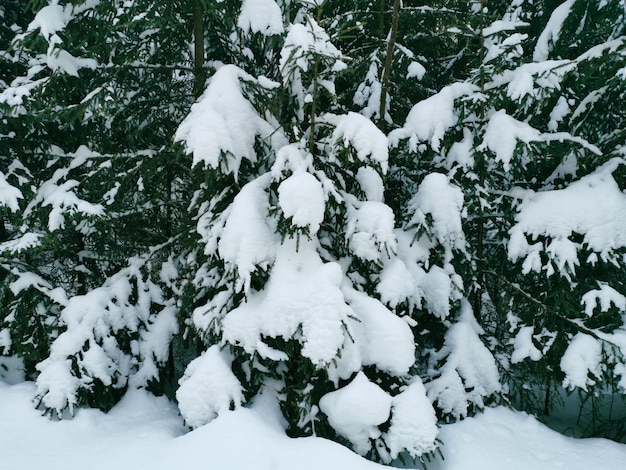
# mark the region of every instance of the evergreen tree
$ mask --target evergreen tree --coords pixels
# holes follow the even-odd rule
[[[606,22],[615,25],[621,10],[612,5],[565,2],[550,12],[515,1],[501,16],[490,19],[482,9],[479,17],[482,64],[471,74],[470,83],[454,83],[414,107],[402,128],[392,133],[394,143],[409,137],[409,148],[419,156],[422,170],[444,172],[464,190],[466,217],[463,229],[468,238],[468,257],[457,264],[480,324],[490,337],[490,346],[499,362],[513,402],[533,410],[539,399],[522,396],[539,388],[547,391],[561,383],[586,389],[591,383],[611,384],[611,378],[603,373],[614,365],[620,370],[619,330],[621,325],[615,316],[600,313],[620,310],[623,286],[618,281],[615,288],[609,285],[620,277],[622,244],[611,236],[596,238],[590,225],[596,225],[582,206],[566,211],[560,200],[605,200],[596,211],[603,224],[614,219],[616,207],[621,207],[623,197],[612,175],[618,173],[622,160],[613,158],[620,145],[599,128],[582,135],[583,122],[607,122],[583,111],[597,93],[594,75],[601,73],[614,94],[623,93],[623,83],[615,74],[623,65],[619,28],[606,30],[604,39],[577,50],[568,57],[549,57],[567,25],[582,39],[586,26],[602,32],[599,24],[590,22],[596,7],[618,15]],[[454,409],[440,398],[450,391],[437,386],[446,369],[444,365],[427,388],[446,413]],[[581,372],[572,357],[595,357],[587,362],[589,367]],[[584,83],[591,87],[587,94],[573,92]],[[614,112],[611,118],[620,123],[624,113]],[[578,100],[578,111],[565,120]],[[545,407],[549,409],[551,394],[547,392]],[[537,28],[536,22],[543,22],[545,29]],[[568,23],[573,14],[578,22]],[[607,140],[611,142],[608,148],[601,145]],[[601,188],[600,179],[609,185]],[[530,60],[528,50],[534,50]]]
[[[549,68],[557,81],[543,86],[543,92],[534,92],[542,102],[529,110],[529,122],[538,129],[552,134],[557,141],[567,132],[576,137],[586,150],[561,146],[551,152],[553,156],[535,170],[539,177],[528,187],[532,192],[521,195],[508,246],[509,259],[519,262],[524,275],[518,284],[526,287],[518,293],[525,297],[510,319],[515,333],[513,356],[544,381],[544,412],[548,412],[552,396],[551,391],[559,386],[582,391],[624,392],[622,377],[624,352],[620,346],[624,325],[620,312],[625,292],[620,273],[624,268],[623,259],[624,245],[617,234],[622,230],[616,214],[624,204],[623,153],[624,138],[623,131],[625,112],[614,107],[614,100],[625,95],[624,81],[619,72],[624,66],[624,2],[566,2],[560,3],[553,11],[544,11],[540,24],[544,26],[533,45],[533,67]],[[529,224],[525,221],[538,209],[544,214]],[[595,231],[602,225],[602,235]],[[564,208],[561,197],[568,200]]]
[[[299,6],[286,30],[280,55],[265,55],[281,73],[280,83],[256,76],[235,65],[221,65],[210,79],[207,89],[179,129],[177,138],[184,141],[196,164],[207,165],[206,191],[196,200],[199,233],[203,241],[195,282],[197,305],[191,318],[192,331],[206,344],[207,351],[189,365],[177,394],[182,414],[192,427],[202,425],[224,410],[251,400],[263,393],[277,397],[290,435],[323,435],[348,443],[358,452],[389,461],[404,451],[417,458],[435,449],[436,422],[419,377],[409,374],[416,357],[410,318],[397,317],[384,303],[394,305],[413,294],[413,287],[404,282],[400,294],[394,284],[408,271],[398,256],[393,213],[383,201],[383,177],[387,169],[387,138],[370,120],[358,114],[341,112],[336,102],[335,76],[346,68],[346,59],[321,25],[326,4],[306,3]],[[274,17],[267,17],[265,27],[257,23],[258,41],[274,42]],[[258,17],[258,4],[244,1],[237,25],[249,28],[243,18]]]
[[[186,104],[192,101],[191,83],[180,74],[190,68],[184,41],[173,42],[191,28],[174,13],[175,21],[157,11],[157,4],[106,2],[63,3],[53,2],[40,8],[23,31],[18,33],[11,46],[15,55],[30,66],[2,91],[7,127],[14,130],[18,144],[11,146],[13,174],[25,174],[20,182],[26,188],[6,253],[13,255],[12,282],[5,284],[3,326],[8,352],[23,356],[31,374],[38,370],[38,394],[43,407],[59,414],[78,403],[107,408],[114,404],[130,381],[140,385],[159,378],[159,367],[169,359],[169,339],[177,328],[171,288],[177,258],[172,257],[172,247],[188,227],[185,205],[188,170],[182,156],[171,149],[172,134]],[[153,27],[162,22],[161,36]],[[154,344],[156,334],[164,344]]]

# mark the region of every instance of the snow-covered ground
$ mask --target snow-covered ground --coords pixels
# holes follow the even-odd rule
[[[363,459],[337,444],[320,438],[289,439],[282,431],[280,422],[267,403],[262,400],[250,409],[242,409],[224,414],[211,423],[190,432],[186,431],[176,407],[164,398],[158,398],[141,391],[132,391],[107,414],[94,410],[80,409],[73,420],[51,421],[32,407],[31,400],[35,393],[35,385],[29,381],[10,385],[0,380],[0,468],[14,470],[48,469],[53,470],[115,469],[178,470],[209,468],[216,470],[307,470],[372,470],[385,468]],[[626,446],[602,439],[578,440],[563,436],[549,429],[530,416],[503,408],[495,408],[458,423],[443,426],[440,433],[445,460],[431,463],[429,470],[547,470],[551,469],[584,470],[623,470],[626,464]]]

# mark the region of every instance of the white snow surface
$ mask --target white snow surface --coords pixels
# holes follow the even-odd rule
[[[16,212],[19,208],[18,200],[23,198],[21,191],[17,188],[8,183],[4,174],[5,173],[0,172],[0,206],[5,206],[9,208],[12,212]]]
[[[524,272],[541,270],[538,251],[544,250],[542,242],[531,243],[528,239],[536,239],[540,236],[550,237],[551,241],[545,249],[550,257],[564,273],[566,268],[572,270],[579,262],[576,251],[582,247],[568,238],[575,234],[583,235],[583,244],[594,252],[604,257],[613,251],[626,246],[626,195],[620,189],[611,173],[624,161],[618,158],[610,161],[596,171],[572,183],[566,189],[537,192],[528,191],[522,197],[522,201],[518,208],[516,223],[510,231],[511,235],[508,246],[509,257],[513,260],[525,257]]]
[[[367,200],[378,202],[383,202],[384,198],[384,184],[382,179],[378,172],[372,168],[367,166],[364,166],[359,168],[355,177],[364,193]]]
[[[564,469],[571,470],[588,470],[592,469],[615,470],[623,469],[626,446],[602,439],[575,439],[567,437],[549,429],[540,423],[532,416],[501,407],[487,410],[477,416],[452,425],[442,426],[439,437],[444,443],[442,450],[445,456],[445,461],[438,460],[429,466],[429,470],[548,470]]]
[[[450,310],[450,301],[454,299],[454,288],[450,275],[441,267],[434,265],[418,279],[418,286],[422,289],[428,310],[436,316],[443,320],[448,317]]]
[[[514,20],[497,20],[492,23],[487,27],[484,28],[482,34],[486,37],[488,37],[504,31],[513,31],[523,27],[528,26],[528,23],[516,19]]]
[[[352,332],[353,337],[360,351],[363,365],[375,365],[379,369],[392,375],[401,376],[407,373],[415,361],[415,341],[411,330],[407,322],[390,311],[379,301],[360,292],[352,290],[347,296],[354,315],[358,320],[351,320]]]
[[[287,239],[277,250],[277,255],[268,284],[262,292],[250,292],[247,301],[227,314],[223,322],[223,337],[226,342],[240,345],[250,354],[257,352],[262,356],[277,361],[288,359],[284,352],[271,348],[262,341],[262,336],[287,339],[295,338],[302,343],[302,356],[309,358],[316,365],[327,365],[335,359],[346,338],[343,325],[347,322],[350,311],[339,288],[343,273],[338,263],[324,263],[316,252],[313,242],[307,241],[302,236],[296,249],[296,240]]]
[[[102,216],[104,213],[103,207],[99,204],[93,204],[88,201],[82,199],[75,193],[74,189],[79,187],[79,182],[75,180],[68,180],[57,186],[57,182],[53,179],[45,182],[39,189],[35,201],[30,204],[29,209],[34,204],[41,203],[42,206],[51,208],[48,218],[48,228],[51,232],[59,229],[65,227],[65,214],[81,213],[86,216]]]
[[[369,118],[379,119],[381,92],[381,85],[379,77],[380,60],[374,52],[370,57],[370,65],[363,82],[360,83],[353,97],[353,102],[361,108],[361,114]],[[385,111],[385,121],[392,122],[390,117],[387,111]],[[388,97],[386,109],[390,101]]]
[[[282,147],[277,151],[275,161],[271,169],[271,173],[273,180],[279,181],[284,173],[290,172],[295,174],[307,171],[311,173],[315,172],[312,155],[304,150],[297,144],[289,144]]]
[[[602,312],[607,312],[613,304],[619,311],[626,312],[626,297],[610,286],[605,283],[600,283],[599,289],[595,289],[588,292],[582,296],[581,303],[585,305],[585,312],[590,318],[594,313],[594,311],[599,303],[601,313]]]
[[[296,339],[302,346],[302,355],[318,366],[327,366],[332,381],[350,377],[364,365],[372,365],[393,375],[405,375],[414,362],[415,346],[413,335],[408,324],[389,310],[379,301],[342,284],[343,273],[340,264],[333,262],[324,263],[317,252],[317,243],[300,236],[299,240],[287,239],[277,249],[276,260],[272,267],[270,279],[262,292],[250,291],[245,302],[235,309],[228,312],[223,320],[223,340],[228,343],[240,345],[248,354],[257,353],[274,361],[283,361],[288,359],[283,351],[269,346],[262,338],[281,338],[285,340]]]
[[[75,57],[68,52],[62,49],[54,48],[48,52],[46,63],[49,68],[54,71],[59,70],[72,76],[78,77],[78,70],[82,68],[86,68],[94,70],[98,65],[96,59]]]
[[[432,216],[432,226],[433,234],[438,242],[446,249],[447,261],[451,259],[451,250],[465,251],[465,237],[462,227],[462,214],[464,199],[463,193],[459,187],[450,183],[446,175],[439,173],[432,173],[425,176],[419,187],[417,192],[410,202],[408,208],[414,213],[407,226],[420,225],[427,225],[427,215]]]
[[[538,39],[533,55],[533,61],[538,62],[546,60],[553,46],[559,39],[562,26],[570,12],[576,0],[566,0],[554,10],[546,26]]]
[[[281,54],[280,67],[285,83],[293,71],[290,67],[294,67],[303,71],[307,71],[312,60],[310,55],[317,55],[338,60],[344,57],[340,51],[334,46],[325,30],[311,17],[306,17],[305,24],[291,24],[288,31]]]
[[[40,30],[40,34],[49,42],[55,43],[62,42],[56,33],[63,31],[76,14],[77,15],[95,7],[100,3],[100,0],[85,0],[79,5],[73,5],[70,3],[64,6],[59,4],[59,0],[50,0],[49,4],[40,9],[33,20],[28,26],[27,31],[33,31]]]
[[[39,291],[61,306],[66,306],[68,303],[67,293],[60,287],[55,288],[47,281],[37,274],[27,271],[21,271],[15,268],[11,269],[12,274],[16,275],[17,279],[9,284],[9,287],[13,294],[13,295],[17,295],[21,292],[31,287]],[[39,236],[35,236],[32,246],[39,246]],[[26,234],[21,238],[27,238],[28,235],[35,235],[33,234]],[[27,247],[23,247],[25,250]]]
[[[359,161],[364,162],[372,161],[378,164],[383,174],[386,173],[388,166],[388,140],[384,133],[368,118],[360,114],[349,112],[348,114],[336,116],[332,115],[328,115],[324,116],[324,120],[336,126],[333,132],[333,141],[342,141],[344,146],[350,145],[356,150]]]
[[[285,216],[292,219],[293,225],[300,227],[309,227],[312,234],[317,232],[324,218],[326,198],[322,184],[314,176],[307,172],[302,172],[291,176],[282,182],[278,188],[279,200],[279,204]]]
[[[406,265],[400,258],[395,258],[384,265],[383,269],[380,275],[380,280],[376,288],[381,297],[382,302],[394,308],[408,298],[416,294],[416,281]]]
[[[241,9],[237,24],[239,28],[246,32],[260,33],[266,36],[280,34],[284,31],[282,19],[282,12],[280,8],[274,0],[244,0]]]
[[[391,458],[396,459],[400,453],[406,450],[412,457],[418,457],[436,449],[436,440],[439,431],[435,411],[427,397],[425,389],[420,379],[416,376],[412,382],[392,399],[392,419],[390,427],[385,436],[385,440],[389,446]]]
[[[515,364],[523,361],[524,359],[529,358],[534,361],[537,361],[541,359],[542,355],[541,351],[536,348],[532,340],[534,331],[532,325],[520,328],[513,341],[514,350],[511,359],[511,363]]]
[[[289,86],[291,93],[296,99],[299,106],[297,113],[298,119],[304,120],[304,106],[312,100],[312,85],[306,79],[303,83],[303,73],[309,70],[316,63],[321,66],[320,72],[317,83],[329,93],[335,96],[335,88],[333,78],[336,72],[346,68],[343,55],[331,42],[330,38],[323,28],[318,25],[310,16],[297,14],[298,19],[304,23],[290,24],[280,55],[280,70],[284,84]]]
[[[175,406],[163,398],[157,398],[139,390],[130,392],[107,414],[92,409],[80,409],[73,420],[51,421],[33,408],[31,400],[35,393],[35,385],[28,382],[9,385],[0,378],[0,456],[3,468],[14,470],[30,470],[40,468],[51,470],[84,470],[87,462],[90,470],[131,469],[138,470],[193,470],[207,467],[222,470],[320,470],[382,470],[388,467],[369,462],[343,447],[328,440],[313,437],[296,439],[286,437],[273,412],[257,403],[253,406],[226,413],[207,425],[187,433]],[[530,416],[503,408],[495,408],[458,423],[442,426],[439,435],[445,460],[438,459],[429,465],[429,470],[550,470],[566,469],[571,470],[623,470],[626,459],[626,446],[602,439],[575,439],[563,436],[549,429]]]
[[[50,37],[63,30],[72,19],[72,4],[64,6],[53,3],[42,8],[35,16],[35,17],[28,27],[28,31],[40,30],[40,34],[48,41],[50,41]]]
[[[487,148],[496,154],[496,160],[501,162],[505,171],[509,171],[511,163],[518,140],[528,144],[529,142],[541,141],[541,132],[526,123],[517,120],[509,115],[503,110],[499,110],[490,117],[485,133],[483,142],[478,148],[479,150]]]
[[[434,151],[439,152],[440,145],[446,131],[454,125],[457,121],[454,111],[454,100],[469,95],[476,91],[477,87],[469,83],[459,82],[445,87],[434,95],[414,105],[406,119],[404,126],[391,132],[389,136],[390,145],[397,145],[399,141],[408,138],[411,151],[416,151],[418,143],[426,141],[430,144]]]
[[[559,124],[571,111],[570,107],[566,98],[564,97],[560,97],[550,114],[550,120],[548,124],[548,129],[553,132],[557,130]]]
[[[150,313],[151,302],[158,303],[161,295],[157,287],[136,277],[136,293],[134,291],[130,272],[135,268],[131,266],[113,276],[102,286],[83,295],[76,295],[68,301],[64,294],[52,291],[47,294],[52,298],[56,298],[63,307],[59,321],[67,328],[51,344],[49,357],[36,365],[40,373],[37,378],[37,392],[43,406],[55,411],[60,416],[66,406],[72,414],[80,389],[91,385],[96,378],[106,386],[123,387],[129,380],[129,376],[136,364],[140,368],[130,381],[131,385],[143,386],[149,380],[159,375],[155,361],[164,361],[168,353],[167,345],[177,330],[175,311],[171,306],[164,306],[159,313]],[[135,345],[135,354],[141,357],[139,363],[123,350],[111,333],[125,328],[140,335],[142,346]],[[10,286],[14,291],[26,282],[23,276]],[[80,374],[74,373],[73,362],[78,366]],[[129,299],[132,295],[137,295],[136,304]]]
[[[249,291],[252,273],[256,270],[257,266],[272,262],[275,257],[275,247],[279,241],[273,226],[268,225],[268,218],[269,204],[266,189],[270,181],[270,175],[266,174],[246,184],[235,198],[228,211],[225,222],[217,243],[219,254],[228,266],[237,271],[238,279],[237,290]],[[206,238],[208,252],[211,247],[218,235],[210,232]],[[199,232],[204,232],[204,227],[199,225]]]
[[[448,152],[445,163],[446,168],[450,169],[456,165],[466,169],[474,167],[474,159],[473,155],[474,149],[474,141],[472,132],[468,128],[464,128],[463,131],[464,136],[462,140],[453,144]]]
[[[565,75],[575,67],[575,64],[567,60],[546,60],[538,63],[534,62],[524,64],[512,70],[506,70],[501,75],[497,75],[487,87],[489,89],[498,86],[507,85],[507,95],[514,100],[519,101],[527,95],[531,95],[537,98],[541,97],[540,90],[553,89],[560,89],[562,80]]]
[[[574,136],[566,132],[552,133],[542,133],[525,122],[519,121],[509,115],[503,110],[499,110],[491,116],[486,129],[483,142],[479,145],[478,150],[487,148],[496,154],[496,160],[501,162],[505,171],[509,172],[517,143],[520,141],[528,144],[532,142],[551,142],[555,141],[562,142],[566,140],[574,142],[596,154],[601,155],[600,149],[580,137]]]
[[[79,6],[74,6],[71,4],[63,6],[58,4],[57,0],[39,10],[32,22],[28,26],[28,31],[34,31],[38,30],[49,44],[46,56],[46,64],[51,70],[55,71],[59,70],[73,76],[78,76],[78,69],[85,68],[95,69],[98,64],[96,60],[89,58],[74,57],[68,52],[57,46],[63,42],[57,33],[62,32],[65,28],[73,19],[75,15],[94,7],[100,0],[90,0]]]
[[[578,387],[586,391],[588,386],[592,386],[597,382],[591,377],[601,378],[604,367],[602,363],[602,345],[598,340],[589,335],[582,333],[577,333],[572,339],[560,362],[561,369],[565,374],[565,378],[563,382],[563,387],[572,389]]]
[[[484,408],[483,398],[501,391],[501,385],[499,381],[499,374],[495,359],[479,337],[483,332],[474,317],[468,301],[463,299],[461,317],[458,322],[452,325],[446,334],[443,348],[435,354],[435,359],[445,359],[445,363],[440,368],[440,376],[425,385],[431,401],[436,402],[443,411],[458,418],[466,417],[468,410],[468,403],[473,403],[479,408]]]
[[[407,73],[406,78],[416,78],[418,81],[422,79],[426,72],[426,70],[424,66],[418,62],[415,61],[410,63],[407,69]]]
[[[175,136],[175,140],[185,142],[187,152],[193,153],[193,165],[203,163],[215,168],[223,162],[225,171],[237,174],[242,159],[256,161],[255,142],[257,138],[268,139],[275,129],[258,114],[250,102],[245,98],[240,79],[261,85],[274,86],[266,80],[259,81],[234,65],[224,65],[212,76],[205,92],[192,107],[190,113],[180,125]]]
[[[393,212],[391,208],[382,202],[368,201],[364,201],[357,209],[351,209],[348,214],[348,220],[346,232],[350,247],[357,256],[368,261],[381,261],[386,252],[395,251],[396,241],[395,236],[393,231],[395,222]]]

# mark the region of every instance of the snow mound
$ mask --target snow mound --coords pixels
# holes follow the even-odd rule
[[[187,424],[194,428],[199,427],[213,420],[220,414],[227,411],[232,407],[239,407],[243,401],[243,388],[232,372],[230,362],[220,350],[218,346],[212,346],[200,356],[195,359],[188,365],[184,375],[180,381],[180,386],[176,393],[181,413]]]
[[[393,398],[377,385],[372,382],[360,371],[351,383],[342,388],[327,394],[320,399],[320,408],[328,417],[329,422],[335,430],[350,441],[358,453],[365,455],[371,448],[371,440],[379,438],[382,431],[377,427],[389,419]]]
[[[426,395],[425,389],[420,379],[416,377],[402,392],[394,397],[392,403],[392,419],[390,428],[386,434],[385,439],[389,446],[391,458],[396,459],[400,453],[406,450],[414,458],[432,451],[437,447],[435,443],[438,435],[437,419],[433,408]]]
[[[275,470],[382,470],[388,467],[369,462],[336,443],[315,437],[291,439],[257,407],[227,412],[209,424],[187,433],[175,406],[162,397],[158,398],[140,390],[131,391],[107,414],[91,409],[79,409],[74,419],[55,422],[44,417],[32,407],[31,399],[35,393],[35,384],[21,383],[10,386],[0,379],[0,452],[3,468],[18,470],[45,468],[49,470],[83,470],[87,464],[91,470],[108,470],[112,468],[143,470],[192,470],[209,466],[221,470],[256,470],[271,468]],[[572,439],[550,430],[531,416],[504,408],[495,408],[457,423],[442,426],[439,436],[443,442],[444,461],[438,459],[428,464],[429,470],[554,470],[565,468],[569,470],[623,470],[626,459],[626,446],[602,439]],[[400,405],[394,401],[393,409]]]
[[[487,410],[473,418],[469,418],[457,423],[443,426],[440,432],[440,438],[444,443],[442,450],[446,460],[437,460],[428,465],[429,470],[555,470],[561,469],[574,470],[602,469],[607,470],[620,470],[624,468],[624,459],[626,455],[626,446],[602,439],[575,439],[567,437],[549,429],[531,416],[502,407]]]

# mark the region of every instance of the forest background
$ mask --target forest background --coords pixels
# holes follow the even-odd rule
[[[624,420],[606,410],[626,392],[626,134],[626,4],[623,0],[509,1],[387,1],[255,0],[229,1],[3,0],[0,15],[0,355],[22,359],[27,376],[37,382],[36,406],[55,417],[68,417],[79,405],[109,410],[129,389],[141,387],[176,401],[187,425],[198,428],[223,412],[269,395],[279,404],[289,436],[319,435],[336,440],[375,461],[390,462],[401,456],[422,459],[437,448],[437,423],[459,420],[497,402],[545,417],[559,407],[565,391],[576,392],[594,415],[584,432],[624,440]]]

